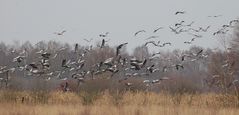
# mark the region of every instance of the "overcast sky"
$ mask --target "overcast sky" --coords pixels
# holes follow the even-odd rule
[[[152,35],[159,36],[158,40],[162,42],[172,42],[172,46],[167,49],[179,48],[184,49],[190,46],[183,43],[184,41],[188,41],[193,37],[187,34],[177,35],[170,32],[169,26],[184,19],[188,23],[195,20],[194,27],[211,25],[210,32],[203,34],[203,38],[198,39],[193,43],[200,46],[214,48],[218,47],[217,37],[212,36],[213,32],[220,28],[221,25],[226,24],[230,21],[239,17],[239,0],[0,0],[0,41],[11,43],[16,40],[19,41],[24,42],[28,40],[34,43],[43,40],[47,41],[52,40],[71,43],[72,44],[76,42],[84,45],[88,44],[82,39],[87,39],[94,38],[94,41],[100,41],[99,35],[106,32],[110,33],[107,39],[110,39],[109,44],[113,46],[125,42],[129,42],[127,48],[130,50],[138,45],[142,45],[145,41],[144,39]],[[148,33],[143,33],[136,37],[134,37],[134,33],[139,30],[146,30]],[[154,35],[152,32],[154,29],[161,26],[165,28]],[[66,30],[67,32],[62,36],[58,36],[52,33],[61,31]],[[186,14],[174,16],[175,11],[186,11]],[[221,17],[215,18],[209,18],[208,15],[222,15]]]

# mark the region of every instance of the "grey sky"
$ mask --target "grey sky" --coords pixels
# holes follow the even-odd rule
[[[239,0],[0,0],[0,41],[11,43],[15,40],[23,42],[28,40],[34,43],[41,40],[55,40],[64,42],[86,44],[83,40],[84,38],[88,39],[92,38],[96,41],[102,40],[97,36],[102,33],[110,32],[109,36],[110,40],[109,45],[116,45],[125,42],[129,42],[128,49],[135,47],[144,43],[147,36],[154,35],[159,36],[158,40],[165,42],[172,42],[174,46],[166,48],[180,48],[184,49],[190,46],[182,43],[191,39],[192,37],[186,34],[182,35],[175,35],[171,33],[168,27],[179,21],[184,20],[188,23],[195,21],[195,27],[211,25],[210,34],[203,34],[204,37],[197,40],[193,43],[200,46],[213,48],[218,47],[219,44],[211,34],[219,28],[222,24],[226,24],[233,19],[238,18],[239,4]],[[147,31],[147,32],[135,38],[133,34],[137,31],[143,29]],[[63,30],[67,31],[64,36],[57,36],[52,33]],[[174,13],[179,10],[185,10],[187,14],[183,15],[175,16]],[[165,29],[160,31],[156,34],[152,34],[153,29],[163,26]],[[223,15],[222,17],[216,18],[208,18],[209,15]]]

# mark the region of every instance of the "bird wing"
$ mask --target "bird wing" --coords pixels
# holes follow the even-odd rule
[[[144,30],[139,30],[141,31],[137,31],[135,34],[136,37],[137,35],[138,34],[142,32],[147,32]]]
[[[196,56],[200,55],[203,51],[204,50],[200,50],[196,55]]]
[[[66,30],[64,30],[61,32],[62,34],[66,32]]]
[[[66,64],[66,59],[63,59],[62,62],[62,66],[65,66]]]
[[[158,30],[163,29],[163,27],[160,27],[156,29],[152,32],[156,33]]]
[[[102,40],[101,49],[105,44],[105,40],[104,39]]]
[[[82,39],[88,42],[90,42],[90,41],[86,39]]]

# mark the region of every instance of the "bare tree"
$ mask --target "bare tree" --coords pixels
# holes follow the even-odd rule
[[[140,60],[144,60],[143,59],[150,56],[149,52],[147,47],[143,45],[143,46],[136,47],[133,52],[133,56],[134,56]]]
[[[233,51],[236,51],[238,54],[239,50],[239,24],[237,24],[234,29],[233,36],[233,38],[230,44]]]

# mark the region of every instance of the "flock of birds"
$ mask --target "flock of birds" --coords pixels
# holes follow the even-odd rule
[[[61,66],[59,70],[55,71],[50,71],[51,65],[50,60],[56,59],[58,55],[61,51],[65,50],[65,47],[60,49],[54,53],[49,53],[46,49],[42,49],[36,52],[37,55],[39,55],[39,61],[33,62],[27,64],[26,61],[28,55],[26,49],[21,52],[12,52],[19,55],[12,60],[16,65],[16,67],[10,68],[6,66],[0,66],[0,73],[5,73],[9,76],[8,74],[17,70],[25,73],[29,76],[42,76],[48,81],[54,78],[66,81],[71,78],[77,80],[78,85],[82,84],[88,80],[93,80],[97,78],[97,75],[100,75],[104,73],[110,73],[110,78],[114,78],[113,77],[120,72],[125,74],[119,78],[118,82],[124,84],[128,87],[135,85],[132,83],[127,81],[130,77],[145,76],[158,72],[167,72],[168,69],[174,69],[178,71],[185,68],[183,64],[187,61],[195,61],[201,58],[206,58],[209,56],[201,50],[197,52],[193,52],[189,54],[182,54],[180,57],[180,62],[175,64],[165,66],[161,68],[157,67],[153,60],[153,59],[159,56],[161,52],[156,52],[149,57],[145,57],[145,58],[141,60],[134,57],[124,57],[121,53],[121,49],[129,44],[126,42],[118,45],[115,50],[115,55],[107,59],[94,64],[89,68],[84,68],[86,63],[86,57],[93,49],[92,45],[89,49],[84,49],[83,53],[79,51],[79,44],[75,44],[73,53],[76,55],[77,59],[73,61],[72,60],[62,59]],[[191,44],[198,38],[202,38],[201,32],[208,32],[211,26],[202,27],[194,28],[192,26],[195,22],[193,21],[187,24],[185,21],[181,21],[168,28],[175,34],[187,33],[192,36],[192,39],[188,41],[184,41],[185,44]],[[144,45],[146,48],[150,43],[156,47],[164,47],[167,45],[173,45],[169,42],[162,43],[159,41],[152,40],[150,39],[160,38],[157,36],[151,36],[145,39],[146,41]],[[229,30],[229,28],[233,28],[235,24],[239,22],[239,20],[231,20],[228,25],[223,25],[222,28],[212,34],[213,35],[222,34],[226,34]],[[155,79],[146,79],[141,82],[147,86],[151,86],[156,84],[160,84],[163,80],[171,80],[167,77],[162,77]],[[110,34],[107,32],[98,36],[102,38],[101,45],[96,47],[100,50],[104,50],[107,45],[108,40],[104,39]],[[134,33],[135,38],[142,34],[148,32],[145,30],[140,30]],[[8,83],[10,77],[2,77],[0,80],[2,82]],[[71,90],[69,88],[69,83],[65,81],[64,90],[65,91]],[[60,32],[55,32],[56,35],[61,36],[65,34],[67,30],[64,30]],[[152,31],[156,33],[165,28],[166,27],[159,27]],[[174,14],[177,15],[183,15],[187,13],[184,11],[179,11]],[[69,77],[60,76],[66,72],[70,73]],[[92,42],[93,39],[83,39],[87,42]],[[216,18],[223,15],[217,15],[215,16],[208,16]]]
[[[182,20],[168,27],[174,34],[181,34],[185,33],[192,36],[192,37],[189,41],[185,41],[182,43],[187,44],[192,44],[196,39],[201,38],[203,37],[202,33],[209,32],[209,30],[211,27],[211,25],[209,25],[205,27],[193,27],[195,23],[195,21],[187,22]],[[233,19],[235,20],[231,20],[228,24],[222,25],[222,27],[216,31],[211,34],[214,36],[222,34],[225,34],[235,27],[235,26],[239,21],[238,19]],[[147,41],[145,44],[146,47],[149,44],[151,44],[158,47],[163,47],[167,45],[172,45],[172,43],[168,42],[160,44],[161,42],[162,41],[157,41],[153,40],[151,41]],[[144,30],[140,30],[136,32],[135,32],[134,36],[136,37],[141,35],[140,34],[146,33],[148,31]],[[166,29],[168,28],[163,27],[159,27],[155,29],[154,28],[153,33],[156,33],[160,31],[161,30]],[[183,11],[179,11],[174,14],[176,15],[183,15],[187,12]],[[146,40],[150,40],[155,38],[159,38],[159,36],[151,36],[145,39]],[[207,17],[213,18],[217,18],[223,16],[221,15],[216,15],[214,16],[209,16]]]

